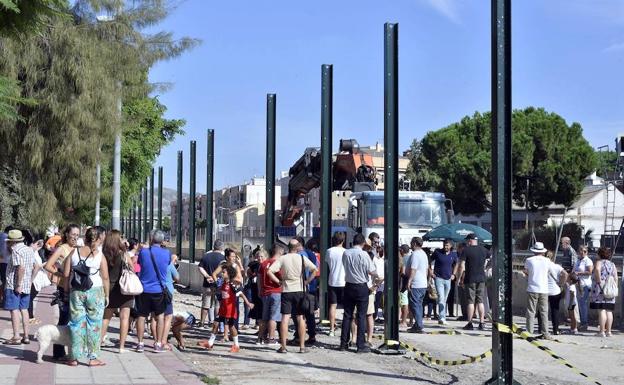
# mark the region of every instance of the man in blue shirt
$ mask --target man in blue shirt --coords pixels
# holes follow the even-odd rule
[[[145,248],[141,250],[138,257],[138,261],[141,267],[139,277],[143,287],[143,293],[136,297],[136,306],[138,315],[137,324],[137,335],[138,339],[137,352],[144,351],[143,335],[145,324],[145,319],[151,312],[157,322],[155,341],[159,341],[154,343],[154,352],[159,353],[165,351],[160,341],[163,341],[164,327],[164,313],[168,305],[168,297],[165,293],[166,287],[166,276],[169,264],[171,263],[171,254],[167,249],[161,246],[164,240],[164,233],[158,229],[151,232],[151,243],[149,248]]]
[[[454,268],[458,259],[457,253],[452,250],[453,244],[452,240],[448,239],[444,241],[443,249],[436,249],[432,256],[432,261],[434,265],[433,274],[436,290],[438,294],[437,300],[439,317],[438,323],[441,325],[447,325],[446,318],[447,309],[446,308],[447,300],[451,287],[451,281],[456,280]]]

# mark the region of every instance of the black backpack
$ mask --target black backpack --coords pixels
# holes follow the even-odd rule
[[[91,274],[90,269],[86,264],[86,260],[92,255],[92,251],[85,259],[82,259],[80,255],[79,248],[76,248],[76,252],[78,255],[79,262],[71,268],[73,273],[71,281],[71,286],[73,290],[83,291],[87,291],[92,288],[93,283],[90,277],[92,275],[99,273],[99,268],[95,273]]]

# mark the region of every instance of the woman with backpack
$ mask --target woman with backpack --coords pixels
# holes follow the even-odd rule
[[[108,305],[109,291],[108,263],[100,250],[105,237],[105,231],[100,225],[87,230],[85,237],[85,246],[75,248],[73,252],[65,259],[64,268],[65,285],[70,294],[69,302],[70,316],[69,327],[72,341],[71,354],[71,360],[66,363],[71,366],[78,366],[78,360],[86,356],[89,360],[89,366],[102,366],[106,364],[97,358],[100,351],[100,344],[102,324],[104,309]]]
[[[606,247],[600,247],[597,254],[600,259],[596,261],[593,271],[593,278],[590,308],[599,310],[599,331],[596,336],[603,337],[610,337],[613,320],[613,312],[618,289],[617,272],[615,264],[610,261],[612,254],[611,249]]]

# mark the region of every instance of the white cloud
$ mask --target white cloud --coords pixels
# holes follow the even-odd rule
[[[621,43],[614,43],[604,49],[603,52],[606,53],[617,52],[624,51],[624,42],[619,42]]]
[[[458,0],[425,0],[426,3],[454,23],[458,24],[461,22],[459,14],[458,5]]]

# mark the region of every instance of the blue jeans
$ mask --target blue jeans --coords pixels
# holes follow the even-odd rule
[[[451,279],[448,280],[436,277],[435,280],[435,285],[438,296],[437,301],[438,306],[439,318],[443,322],[446,318],[446,308],[447,300],[451,287]]]
[[[423,317],[423,300],[426,294],[426,288],[411,288],[409,294],[409,305],[412,312],[415,318],[415,328],[422,329],[424,328]]]
[[[585,287],[581,287],[578,300],[579,307],[580,323],[582,325],[588,325],[588,321],[589,299],[591,287],[587,286]]]

